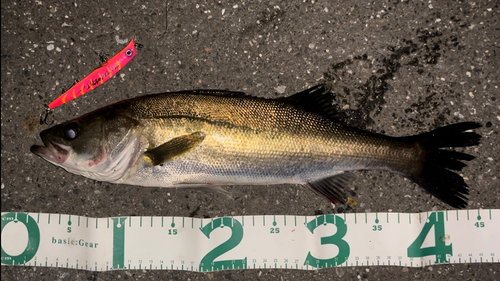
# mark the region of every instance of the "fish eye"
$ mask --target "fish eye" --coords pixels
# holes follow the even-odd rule
[[[72,124],[68,124],[64,129],[64,135],[66,139],[71,140],[75,139],[77,137],[78,129],[78,124],[74,123],[70,123]]]
[[[67,138],[72,139],[74,139],[76,136],[76,131],[72,129],[67,129],[65,132]]]
[[[126,54],[129,58],[131,56],[133,52],[132,51],[131,49],[127,50],[126,49]]]

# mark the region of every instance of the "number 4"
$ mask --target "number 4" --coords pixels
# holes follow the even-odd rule
[[[448,254],[452,255],[452,244],[446,246],[444,239],[445,235],[445,231],[444,218],[443,212],[433,212],[429,217],[422,230],[414,242],[407,248],[408,257],[422,257],[432,255],[436,256],[436,263],[445,263],[449,262],[446,258],[447,253]],[[422,248],[421,247],[425,239],[430,231],[433,225],[434,227],[434,236],[435,246]]]

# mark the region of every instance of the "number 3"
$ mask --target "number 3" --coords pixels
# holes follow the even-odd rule
[[[347,231],[347,226],[342,218],[334,215],[328,214],[330,215],[322,215],[311,221],[306,225],[310,232],[313,233],[315,229],[319,226],[323,224],[334,224],[337,228],[336,233],[330,236],[324,237],[321,238],[321,245],[330,244],[336,245],[339,250],[338,255],[332,258],[328,259],[319,259],[312,256],[310,250],[308,253],[304,264],[314,266],[318,268],[331,267],[344,263],[347,259],[350,253],[350,249],[349,245],[346,241],[342,239],[345,235]]]

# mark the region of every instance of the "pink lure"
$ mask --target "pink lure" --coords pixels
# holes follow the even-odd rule
[[[49,109],[52,109],[76,98],[92,90],[105,82],[112,77],[128,63],[136,54],[136,51],[133,38],[128,45],[122,50],[88,75],[55,100],[48,105]]]

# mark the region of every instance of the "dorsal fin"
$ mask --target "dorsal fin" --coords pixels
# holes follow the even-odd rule
[[[320,84],[288,97],[284,97],[275,99],[277,101],[292,105],[305,111],[316,113],[334,121],[340,121],[340,115],[338,110],[333,104],[334,96],[327,88]]]
[[[342,116],[339,112],[339,110],[333,103],[335,97],[324,85],[320,84],[288,97],[275,98],[274,100],[283,103],[288,104],[308,112],[312,112],[323,116],[333,121],[342,122]],[[176,92],[178,93],[206,95],[219,96],[226,96],[240,98],[267,99],[268,98],[259,97],[250,95],[243,92],[238,92],[222,90],[213,90],[210,89],[206,90],[192,90]]]

